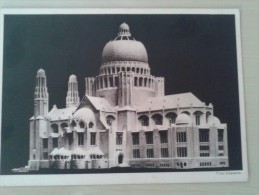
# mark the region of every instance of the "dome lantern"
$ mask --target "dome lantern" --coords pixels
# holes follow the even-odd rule
[[[121,24],[119,28],[119,31],[118,36],[131,36],[130,30],[128,24],[126,24],[125,22]]]

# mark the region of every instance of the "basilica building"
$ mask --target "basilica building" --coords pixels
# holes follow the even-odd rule
[[[164,78],[152,76],[145,47],[141,42],[134,39],[127,24],[120,24],[118,36],[104,46],[102,54],[102,62],[98,76],[85,78],[85,95],[80,101],[79,97],[77,76],[71,75],[68,80],[68,88],[65,108],[58,108],[54,105],[49,111],[49,98],[46,73],[43,69],[38,70],[36,78],[36,86],[34,96],[34,114],[30,119],[30,152],[28,165],[30,170],[38,170],[42,168],[71,169],[99,169],[117,167],[186,169],[216,167],[229,167],[228,156],[227,125],[214,116],[213,105],[203,102],[190,92],[181,94],[165,95],[164,90]]]

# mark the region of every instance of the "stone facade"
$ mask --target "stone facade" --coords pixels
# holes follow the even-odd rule
[[[151,75],[151,70],[148,63],[148,56],[144,45],[132,37],[128,25],[124,23],[120,26],[118,35],[114,40],[107,43],[103,49],[101,69],[98,76],[85,78],[85,95],[79,103],[79,97],[77,79],[75,75],[71,75],[68,82],[68,90],[66,100],[66,108],[59,109],[54,105],[50,112],[48,104],[49,98],[45,71],[41,69],[37,72],[34,100],[34,114],[30,120],[30,153],[29,166],[30,170],[37,170],[41,168],[74,169],[90,169],[120,167],[147,168],[167,168],[180,169],[214,167],[229,167],[228,156],[227,125],[220,122],[218,118],[214,116],[212,103],[207,105],[191,93],[164,95],[164,78]]]

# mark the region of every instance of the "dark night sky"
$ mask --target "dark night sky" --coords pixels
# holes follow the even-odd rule
[[[107,42],[115,38],[118,32],[118,27],[123,21],[129,24],[133,36],[144,44],[148,52],[151,74],[165,77],[165,87],[166,94],[174,94],[186,92],[191,92],[203,101],[214,105],[214,113],[223,122],[228,124],[229,153],[230,161],[230,170],[242,170],[240,136],[239,107],[237,72],[237,64],[235,30],[235,21],[233,15],[6,15],[4,22],[4,53],[3,76],[2,136],[2,149],[1,154],[2,174],[8,174],[10,169],[23,166],[27,164],[29,153],[29,119],[33,114],[33,97],[36,73],[40,67],[46,70],[50,102],[50,109],[54,103],[59,107],[64,107],[69,74],[77,75],[81,99],[85,92],[84,78],[97,75],[101,62],[102,49]]]

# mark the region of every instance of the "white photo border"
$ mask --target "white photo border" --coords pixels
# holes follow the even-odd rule
[[[240,18],[240,13],[238,9],[166,9],[160,8],[156,9],[150,8],[143,9],[135,8],[108,8],[102,9],[98,8],[80,9],[57,8],[45,9],[26,9],[21,8],[17,9],[4,9],[0,10],[0,43],[2,43],[0,50],[0,73],[1,77],[0,92],[0,101],[2,102],[3,71],[3,53],[4,20],[4,16],[8,14],[13,15],[19,14],[24,15],[37,15],[44,14],[48,15],[61,14],[112,14],[205,14],[218,15],[223,14],[227,15],[230,14],[235,16],[235,27],[236,33],[237,55],[238,81],[240,114],[242,164],[244,169],[235,171],[210,171],[188,172],[172,172],[150,173],[129,173],[89,174],[73,174],[51,175],[0,175],[0,186],[38,186],[71,185],[89,185],[112,184],[154,184],[177,183],[188,183],[211,182],[233,182],[246,181],[248,178],[247,149],[246,140],[245,105],[244,96],[243,73],[242,64]],[[0,105],[0,125],[2,118],[2,103]],[[2,134],[0,129],[0,139]]]

